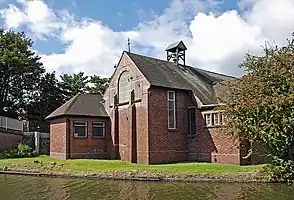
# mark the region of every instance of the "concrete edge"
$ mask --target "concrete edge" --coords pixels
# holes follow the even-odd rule
[[[149,181],[153,182],[157,181],[168,182],[208,182],[231,183],[273,183],[273,181],[268,180],[264,178],[256,177],[258,176],[245,179],[237,178],[227,177],[220,175],[211,175],[208,177],[206,177],[202,174],[195,174],[195,176],[183,177],[157,177],[125,176],[119,176],[116,174],[110,175],[104,174],[100,174],[82,175],[82,174],[52,173],[37,172],[22,170],[11,170],[0,170],[0,174],[13,175],[29,176],[33,176],[53,178],[64,178],[83,179],[87,179],[91,180],[95,179],[106,180],[118,180],[141,181]]]

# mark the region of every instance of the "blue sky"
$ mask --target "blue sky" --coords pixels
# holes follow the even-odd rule
[[[198,0],[126,0],[122,1],[112,0],[0,0],[0,22],[3,27],[24,32],[35,41],[32,49],[40,55],[45,66],[50,71],[55,71],[59,74],[66,73],[76,73],[83,70],[86,74],[98,74],[104,76],[110,76],[113,71],[113,65],[117,63],[122,52],[126,49],[127,37],[131,38],[133,52],[165,59],[164,49],[168,44],[178,40],[183,40],[188,48],[187,57],[188,64],[209,70],[234,75],[240,75],[245,73],[236,66],[244,59],[244,54],[248,52],[260,54],[262,45],[267,41],[274,41],[279,44],[284,44],[286,40],[294,30],[294,0],[208,0],[204,1]]]

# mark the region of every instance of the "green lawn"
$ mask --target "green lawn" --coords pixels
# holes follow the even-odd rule
[[[263,165],[241,166],[220,164],[208,163],[182,163],[172,164],[150,165],[144,165],[134,164],[127,162],[115,160],[99,160],[87,159],[65,160],[60,160],[51,158],[47,156],[40,156],[35,158],[29,158],[7,159],[0,160],[0,169],[3,169],[5,167],[9,169],[24,170],[33,170],[41,172],[62,172],[82,174],[87,173],[98,173],[118,171],[126,171],[135,170],[147,172],[159,172],[171,174],[183,173],[194,174],[205,173],[212,174],[229,173],[231,174],[239,172],[256,172],[260,170]]]

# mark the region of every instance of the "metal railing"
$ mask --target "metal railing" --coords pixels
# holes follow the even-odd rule
[[[19,120],[7,117],[0,116],[0,127],[6,129],[6,130],[11,129],[9,130],[23,131],[23,122]]]

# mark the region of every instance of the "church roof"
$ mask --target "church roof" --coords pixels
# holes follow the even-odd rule
[[[103,102],[103,98],[101,96],[94,94],[78,94],[72,98],[58,108],[48,116],[47,115],[46,119],[50,119],[58,117],[67,116],[78,116],[97,117],[107,117],[109,116],[106,111],[102,102]]]
[[[171,62],[132,53],[126,52],[127,54],[151,85],[156,86],[171,88],[177,89],[188,90],[192,91],[200,100],[204,104],[215,104],[219,103],[217,97],[220,96],[217,92],[220,91],[219,86],[221,84],[216,84],[221,82],[235,79],[235,77],[230,76],[209,71],[185,65],[177,65]],[[215,91],[215,85],[218,85],[218,89]]]

